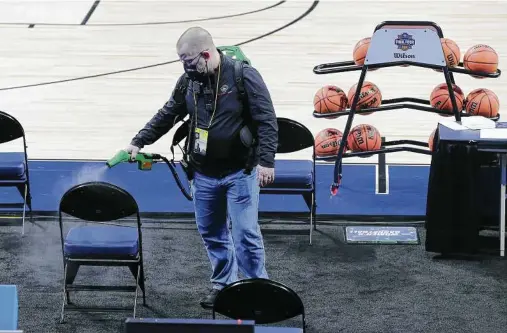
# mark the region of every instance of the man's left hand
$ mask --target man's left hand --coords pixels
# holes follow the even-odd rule
[[[274,168],[269,168],[258,165],[257,169],[258,173],[258,178],[259,186],[263,187],[268,185],[272,183],[274,181],[275,175]]]

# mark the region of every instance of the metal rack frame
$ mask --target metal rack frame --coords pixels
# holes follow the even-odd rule
[[[368,157],[373,155],[405,151],[415,153],[431,155],[431,150],[399,145],[410,145],[428,148],[428,143],[412,140],[384,141],[380,150],[370,151],[345,153],[345,147],[355,114],[377,112],[401,109],[410,109],[446,115],[454,115],[457,122],[463,117],[470,116],[462,109],[458,110],[457,104],[452,85],[455,84],[453,73],[465,74],[487,78],[497,78],[502,74],[499,69],[494,73],[487,73],[471,71],[464,68],[462,61],[455,67],[449,67],[445,64],[441,66],[404,60],[385,63],[357,65],[352,61],[326,63],[315,66],[313,72],[318,75],[331,74],[354,71],[361,71],[355,94],[348,110],[322,114],[314,111],[313,116],[317,118],[334,118],[347,115],[348,117],[336,157],[329,157],[317,158],[322,161],[335,161],[335,171],[333,183],[331,187],[332,194],[336,194],[342,178],[342,159],[348,157]],[[384,68],[407,65],[442,71],[446,82],[453,109],[452,113],[432,107],[429,100],[407,97],[383,100],[381,106],[374,108],[368,108],[356,110],[361,89],[368,71],[380,68]],[[389,26],[419,27],[423,26],[435,30],[440,38],[444,38],[442,30],[436,23],[428,21],[385,21],[376,26],[374,32]],[[496,121],[500,118],[498,115],[492,120]]]

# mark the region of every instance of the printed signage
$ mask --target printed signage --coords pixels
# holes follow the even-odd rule
[[[411,227],[371,226],[346,226],[346,239],[347,243],[359,243],[366,244],[370,243],[375,244],[419,244],[419,239],[416,227]]]
[[[441,44],[440,38],[435,30],[427,28],[402,28],[398,27],[394,28],[379,29],[374,33],[365,60],[365,65],[389,63],[400,61],[407,61],[440,66],[445,66],[446,64]]]

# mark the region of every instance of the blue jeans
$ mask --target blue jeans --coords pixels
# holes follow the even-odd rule
[[[214,289],[219,289],[238,280],[238,269],[247,278],[268,278],[265,266],[265,254],[263,241],[258,220],[259,187],[255,167],[250,175],[246,175],[242,170],[222,178],[211,178],[196,172],[191,184],[197,226],[207,251],[213,272],[210,279]],[[229,215],[232,228],[232,233],[228,227],[228,215]]]

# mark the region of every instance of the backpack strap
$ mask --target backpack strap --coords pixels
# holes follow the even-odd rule
[[[254,158],[257,142],[254,132],[253,120],[249,111],[250,111],[248,103],[248,96],[245,90],[244,83],[243,69],[245,63],[242,61],[234,61],[234,68],[235,82],[238,92],[238,96],[242,104],[242,113],[246,126],[248,134],[243,133],[244,128],[240,131],[240,136],[246,135],[248,137],[252,140],[252,146],[249,150],[244,173],[251,174],[253,168],[253,164]]]
[[[243,62],[239,61],[235,61],[234,64],[234,68],[235,82],[238,92],[238,93],[241,100],[242,102],[246,96],[244,85],[243,76]]]
[[[181,75],[176,84],[176,86],[174,90],[174,98],[177,103],[184,103],[188,85],[190,80],[187,74],[186,73],[182,75]]]
[[[188,146],[190,142],[189,137],[192,130],[193,121],[193,117],[189,117],[177,130],[175,136],[179,135],[183,136],[186,132],[184,145],[182,149],[183,157],[181,164],[189,177],[186,166],[188,163],[189,146]],[[173,97],[176,102],[181,104],[186,103],[186,95],[190,79],[186,73],[181,75],[176,84],[174,91]],[[174,143],[170,148],[174,161]],[[175,124],[184,119],[179,117],[175,120]],[[178,143],[184,138],[178,138]]]
[[[242,113],[245,120],[249,125],[252,120],[250,116],[248,102],[248,96],[245,90],[244,82],[244,78],[243,71],[245,62],[241,61],[234,61],[234,74],[235,84],[237,88],[238,92],[238,96],[243,107]]]

